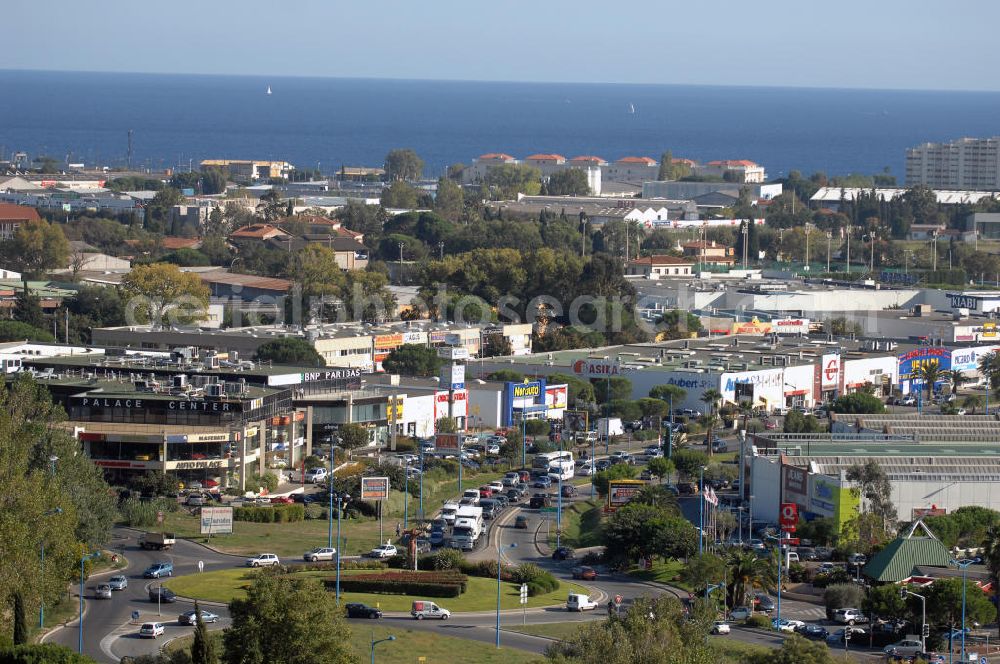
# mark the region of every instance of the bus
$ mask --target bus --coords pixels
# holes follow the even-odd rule
[[[568,480],[574,477],[575,469],[575,461],[572,451],[558,451],[556,452],[540,453],[535,455],[532,462],[532,468],[535,470],[545,470],[553,480]]]

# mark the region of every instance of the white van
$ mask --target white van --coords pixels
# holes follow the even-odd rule
[[[598,606],[597,602],[591,600],[588,595],[573,593],[569,593],[566,605],[567,611],[578,611],[593,610],[597,608]]]
[[[481,498],[480,491],[476,489],[466,489],[463,494],[463,499],[467,499],[471,500],[471,504],[478,505]]]
[[[453,525],[456,518],[456,514],[459,506],[457,503],[448,502],[443,505],[439,516],[450,526]]]
[[[439,606],[432,602],[424,600],[413,601],[411,608],[411,616],[417,620],[421,620],[425,618],[437,618],[445,621],[450,615],[450,611]]]

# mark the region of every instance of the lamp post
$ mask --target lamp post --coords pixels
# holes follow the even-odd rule
[[[827,230],[826,234],[827,242],[827,273],[830,273],[831,269],[831,252],[832,232]]]
[[[381,643],[395,641],[396,639],[395,635],[390,635],[383,639],[376,640],[374,636],[374,632],[373,630],[371,640],[371,664],[375,664],[375,646]]]
[[[876,236],[873,232],[862,236],[862,240],[866,239],[870,242],[871,248],[870,270],[870,274],[874,275],[874,250],[875,246]]]
[[[399,283],[402,284],[403,282],[403,275],[402,271],[403,265],[403,253],[404,245],[403,241],[398,243],[399,253],[399,270],[400,274],[399,279]]]
[[[905,587],[901,587],[900,594],[901,599],[905,599],[907,595],[920,598],[922,605],[922,617],[921,644],[922,652],[926,653],[926,637],[925,633],[927,628],[926,617],[926,599],[924,595],[922,595],[908,591]]]
[[[43,590],[40,597],[39,616],[39,628],[44,628],[44,606],[45,602],[44,589],[44,582],[45,576],[44,572],[45,562],[45,542],[43,538],[40,542],[40,555],[41,577],[40,581],[43,586]],[[62,513],[60,506],[48,511],[42,515],[46,517]]]
[[[521,415],[522,441],[522,468],[526,468],[526,426],[525,413],[522,408]]]
[[[404,531],[408,529],[408,501],[409,497],[408,488],[408,483],[410,466],[405,464],[404,469],[404,516],[403,527]]]
[[[596,489],[596,435],[591,438],[591,455],[590,459],[591,469],[591,498],[594,498]]]
[[[85,568],[85,562],[90,559],[99,556],[101,552],[95,552],[88,554],[82,554],[80,561],[80,577],[79,600],[79,612],[78,623],[79,627],[78,636],[78,653],[83,654],[83,620],[84,598]]]
[[[350,495],[346,493],[337,493],[336,499],[337,503],[337,545],[335,550],[336,560],[336,591],[335,595],[337,606],[341,605],[340,604],[341,552],[341,522],[343,506],[347,504],[351,499]]]
[[[738,521],[739,543],[741,548],[743,544],[742,532],[743,528],[742,524],[743,522],[742,515],[745,509],[742,504],[737,507],[738,513]]]
[[[422,522],[424,519],[423,485],[424,463],[424,454],[425,448],[421,443],[420,450],[420,465],[419,488],[419,517]]]
[[[705,468],[703,465],[699,470],[699,538],[698,551],[700,556],[703,552],[704,544],[704,504],[705,500],[704,495],[704,472]]]
[[[778,564],[777,581],[777,603],[776,607],[777,615],[777,620],[780,625],[781,615],[781,601],[782,579],[782,559],[783,555],[781,545],[781,537],[768,536],[768,539],[777,541]]]
[[[498,536],[497,545],[497,593],[496,616],[496,647],[500,649],[500,616],[501,594],[501,549],[499,537]],[[508,548],[517,548],[517,542],[510,544]]]
[[[969,559],[956,560],[952,559],[948,563],[962,571],[963,588],[962,589],[962,632],[961,659],[963,662],[967,661],[966,654],[965,640],[966,630],[966,597],[967,575],[967,567],[975,562]]]

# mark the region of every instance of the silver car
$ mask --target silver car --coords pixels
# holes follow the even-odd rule
[[[102,584],[97,586],[95,595],[97,599],[112,599],[112,590],[110,585],[106,584]]]
[[[128,582],[127,577],[121,575],[117,575],[109,578],[108,583],[112,591],[122,591],[128,588]]]

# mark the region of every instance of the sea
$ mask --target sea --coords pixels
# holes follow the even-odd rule
[[[903,181],[905,150],[922,142],[1000,135],[1000,93],[768,87],[496,82],[288,77],[50,72],[0,70],[0,156],[21,152],[92,165],[125,166],[131,129],[133,168],[185,170],[206,158],[285,160],[302,169],[318,168],[328,174],[343,166],[380,166],[391,149],[412,147],[425,162],[425,177],[441,176],[449,164],[466,163],[486,152],[504,152],[520,158],[538,152],[573,156],[594,154],[610,161],[629,155],[658,158],[663,151],[695,160],[750,159],[766,167],[769,177],[780,177],[794,170],[837,174],[890,172]]]

